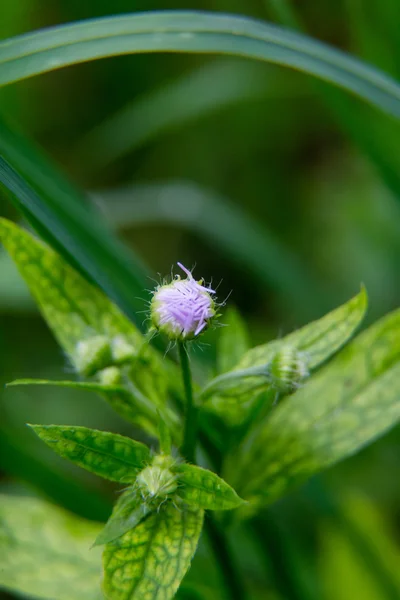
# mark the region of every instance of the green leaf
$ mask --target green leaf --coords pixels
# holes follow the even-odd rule
[[[45,600],[76,600],[81,597],[87,600],[99,600],[104,597],[100,590],[101,570],[101,558],[98,549],[90,550],[91,545],[100,528],[99,524],[78,517],[36,498],[0,495],[0,538],[1,554],[0,587],[11,592]]]
[[[64,66],[104,57],[131,53],[152,52],[184,52],[233,54],[280,64],[312,74],[346,89],[392,115],[400,117],[400,88],[389,76],[340,51],[300,34],[293,33],[279,27],[244,17],[195,11],[163,11],[104,18],[57,27],[5,40],[0,45],[0,86]]]
[[[151,435],[157,437],[157,429],[155,422],[158,418],[158,412],[154,405],[137,389],[131,385],[129,391],[121,385],[110,385],[94,382],[48,380],[32,379],[20,379],[8,383],[6,387],[12,387],[24,385],[30,385],[49,386],[82,390],[96,393],[103,397],[111,406],[115,411],[128,421],[140,427]],[[170,419],[170,421],[176,425],[176,417],[169,411],[165,409],[165,413]]]
[[[168,600],[173,598],[189,566],[196,549],[203,522],[203,510],[176,509],[171,502],[167,502],[157,511],[150,514],[133,529],[112,543],[107,545],[104,554],[104,590],[107,598],[114,600]]]
[[[147,271],[139,259],[118,240],[102,220],[102,216],[91,207],[85,195],[76,189],[37,148],[0,118],[0,189],[4,187],[13,203],[42,238],[55,248],[73,267],[95,282],[133,319],[137,318],[136,311],[143,309],[143,301],[139,299],[147,285]]]
[[[327,365],[307,384],[275,409],[267,421],[261,423],[241,448],[230,457],[226,475],[240,493],[256,507],[271,503],[307,478],[354,453],[383,434],[400,419],[400,310],[384,318],[355,339],[343,352]]]
[[[178,464],[171,470],[178,475],[178,488],[177,493],[185,502],[193,507],[212,510],[228,510],[236,508],[245,502],[237,494],[233,488],[217,475],[211,471],[202,468],[197,466],[186,464]]]
[[[135,327],[116,306],[98,289],[89,284],[56,253],[16,225],[4,219],[0,219],[0,239],[17,265],[18,269],[28,285],[46,320],[77,371],[87,376],[100,375],[106,369],[113,366],[130,367],[128,375],[133,379],[139,390],[153,402],[163,407],[166,396],[166,374],[161,360]]]
[[[363,287],[361,292],[345,304],[321,318],[282,338],[254,348],[247,352],[234,370],[220,376],[208,384],[201,393],[203,400],[209,396],[206,407],[227,419],[230,424],[241,424],[250,411],[249,403],[254,402],[262,391],[274,390],[271,381],[266,375],[250,376],[246,373],[259,368],[264,369],[280,351],[290,348],[300,353],[304,360],[304,364],[308,371],[312,371],[318,367],[342,347],[354,333],[364,318],[367,307],[367,294]]]
[[[95,540],[94,546],[104,545],[114,541],[132,529],[152,511],[147,505],[143,503],[143,499],[133,490],[129,489],[121,495],[115,506],[112,514],[105,526]]]
[[[58,454],[83,468],[104,478],[122,483],[129,483],[134,481],[138,473],[150,459],[150,452],[147,446],[129,438],[116,434],[94,430],[83,427],[77,427],[48,425],[30,425],[37,435]]]
[[[248,331],[245,323],[237,309],[229,307],[223,317],[223,323],[224,327],[220,330],[217,348],[217,369],[219,373],[223,373],[232,369],[239,363],[243,356],[250,348],[250,343]]]

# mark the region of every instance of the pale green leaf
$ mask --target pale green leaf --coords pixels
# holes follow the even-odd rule
[[[400,419],[400,311],[396,311],[378,322],[357,338],[330,363],[314,376],[310,382],[277,407],[266,421],[260,424],[243,446],[229,460],[227,477],[239,492],[256,507],[271,503],[307,478],[354,453],[384,433]]]
[[[184,464],[177,464],[172,471],[178,475],[178,488],[177,492],[179,496],[186,503],[194,507],[199,508],[213,510],[228,510],[236,508],[245,502],[237,495],[234,489],[221,478],[213,472],[194,465]]]
[[[324,79],[348,90],[390,114],[400,117],[400,88],[394,80],[382,72],[334,48],[300,34],[293,33],[282,28],[249,18],[224,14],[190,11],[162,11],[127,15],[91,20],[53,28],[5,40],[0,43],[0,86],[64,66],[104,57],[124,54],[150,52],[179,52],[232,54],[284,65]]]
[[[16,225],[4,219],[0,219],[0,239],[15,262],[22,276],[28,285],[43,315],[77,371],[86,376],[101,375],[104,370],[114,366],[128,370],[137,387],[152,401],[162,406],[165,402],[166,375],[161,361],[136,328],[115,305],[101,291],[90,284],[53,251]]]
[[[274,390],[271,381],[266,375],[250,376],[246,373],[259,368],[264,371],[274,357],[279,352],[286,349],[292,349],[299,353],[304,363],[304,367],[311,372],[332,356],[336,352],[350,339],[364,318],[367,307],[367,294],[363,287],[361,292],[345,304],[321,318],[282,338],[254,348],[248,351],[233,370],[214,379],[202,390],[201,397],[206,400],[206,407],[226,418],[229,423],[234,425],[242,423],[250,412],[251,404],[262,391]]]
[[[76,600],[80,598],[87,600],[99,600],[104,597],[100,590],[101,574],[101,556],[98,549],[89,550],[102,525],[75,516],[51,504],[35,498],[0,495],[0,588],[30,597],[46,600]]]
[[[189,567],[197,546],[203,523],[203,510],[178,509],[168,501],[157,511],[150,514],[133,529],[112,543],[107,545],[104,554],[104,589],[106,597],[110,600],[169,600],[173,598],[183,578]]]
[[[89,429],[85,427],[79,427],[48,425],[30,425],[37,435],[60,456],[93,473],[104,478],[122,483],[130,483],[134,481],[138,473],[150,460],[150,452],[147,446],[131,439],[117,434]]]
[[[238,364],[245,354],[250,348],[250,343],[248,331],[245,323],[237,309],[229,307],[223,317],[222,322],[223,326],[219,333],[217,349],[217,369],[219,373],[223,373],[232,369]]]
[[[151,509],[147,505],[143,503],[143,499],[131,488],[120,496],[114,508],[111,516],[95,541],[94,546],[103,545],[112,542],[132,529],[149,514]]]

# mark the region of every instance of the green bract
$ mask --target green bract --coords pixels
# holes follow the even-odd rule
[[[237,494],[233,488],[228,485],[225,481],[212,472],[193,465],[185,464],[179,464],[172,470],[177,474],[178,484],[177,494],[184,502],[195,507],[212,510],[228,510],[236,508],[244,503],[244,502]]]

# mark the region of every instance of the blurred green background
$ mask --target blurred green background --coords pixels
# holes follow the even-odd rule
[[[168,274],[177,259],[189,267],[196,265],[195,274],[218,285],[219,297],[236,305],[247,320],[254,344],[269,340],[322,315],[356,293],[363,282],[370,293],[369,322],[400,306],[400,124],[344,93],[291,70],[238,59],[179,55],[125,56],[74,66],[10,86],[0,91],[0,110],[11,124],[36,141],[71,180],[88,192],[88,201],[96,205],[106,221],[147,264],[155,276]],[[372,446],[316,479],[272,508],[252,524],[254,532],[237,530],[231,534],[246,569],[251,598],[348,600],[358,594],[362,599],[400,598],[400,483],[398,477],[400,430],[396,429]],[[302,28],[311,35],[353,53],[399,79],[400,70],[399,0],[309,0],[288,5],[278,0],[224,0],[189,2],[65,1],[3,0],[0,10],[1,39],[46,26],[105,15],[153,9],[199,9],[239,13]],[[2,489],[44,495],[88,518],[105,519],[116,490],[58,459],[23,427],[25,422],[76,424],[129,433],[130,429],[95,397],[66,390],[32,389],[1,391],[0,459]],[[63,378],[70,368],[39,315],[15,269],[0,250],[0,376],[2,384],[19,377]],[[217,581],[204,589],[204,569],[213,570],[201,548],[181,596],[189,598],[221,598]],[[207,370],[213,370],[215,330],[194,358]],[[5,197],[0,197],[0,215],[19,219]]]

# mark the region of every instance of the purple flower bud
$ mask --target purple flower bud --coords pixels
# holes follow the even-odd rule
[[[151,316],[154,327],[167,335],[170,339],[179,340],[186,340],[195,338],[207,327],[210,321],[216,315],[215,303],[212,297],[215,291],[203,285],[201,279],[198,283],[193,277],[191,272],[180,263],[176,263],[188,277],[182,280],[179,275],[169,284],[159,286],[154,293],[151,305]]]

